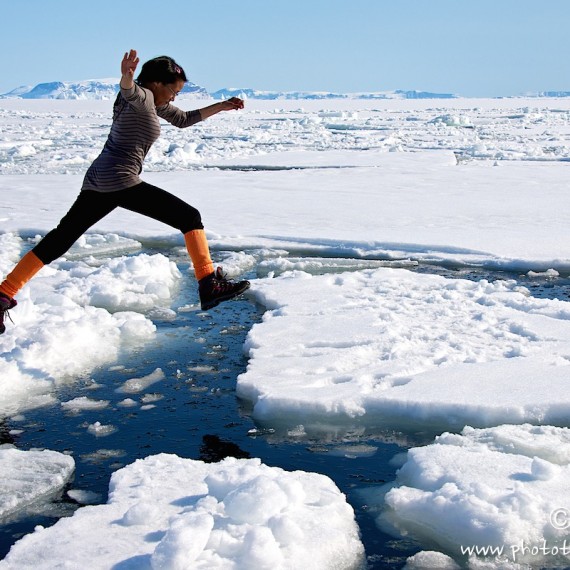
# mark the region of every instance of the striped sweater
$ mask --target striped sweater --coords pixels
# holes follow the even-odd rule
[[[153,92],[135,84],[130,90],[121,89],[114,105],[112,126],[107,140],[101,153],[87,170],[81,190],[93,190],[101,192],[110,192],[125,189],[139,184],[143,162],[152,145],[160,135],[159,117],[180,128],[188,127],[202,120],[199,110],[186,112],[170,104],[155,108]]]

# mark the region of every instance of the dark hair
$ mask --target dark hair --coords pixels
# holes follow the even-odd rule
[[[187,81],[187,78],[183,69],[171,57],[165,56],[159,56],[144,63],[137,79],[138,85],[144,85],[153,82],[157,82],[165,84],[171,84],[178,80]]]

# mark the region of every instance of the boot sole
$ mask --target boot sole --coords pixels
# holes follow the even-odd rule
[[[215,299],[206,303],[201,303],[201,309],[205,311],[214,308],[222,302],[233,299],[243,294],[246,290],[250,288],[250,284],[248,280],[240,289],[233,292],[233,293],[218,297]]]

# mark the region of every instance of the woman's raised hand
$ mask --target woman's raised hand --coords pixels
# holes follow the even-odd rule
[[[134,73],[138,65],[139,61],[136,50],[131,50],[125,54],[121,63],[121,74],[126,80],[127,78],[132,80],[134,76]]]

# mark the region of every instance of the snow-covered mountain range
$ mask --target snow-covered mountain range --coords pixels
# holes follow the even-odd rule
[[[259,90],[248,88],[226,88],[210,93],[205,88],[188,81],[182,91],[183,95],[199,98],[212,98],[221,100],[236,96],[245,99],[279,100],[354,99],[452,99],[460,96],[455,94],[410,90],[380,91],[376,92],[343,93],[320,91],[281,91]],[[36,86],[21,86],[7,93],[0,94],[0,98],[49,99],[111,99],[115,97],[118,90],[119,79],[115,78],[67,82],[57,81],[37,84]],[[570,91],[544,91],[542,92],[525,94],[526,97],[570,97]]]
[[[267,100],[286,99],[292,100],[315,99],[411,99],[428,98],[447,99],[456,97],[456,95],[435,93],[420,91],[396,91],[357,93],[316,92],[298,91],[267,91],[248,88],[225,88],[209,94],[206,89],[188,81],[181,93],[201,98],[210,97],[221,100],[235,96],[246,99],[263,99]],[[33,87],[29,86],[22,86],[4,94],[0,94],[0,98],[49,99],[109,99],[114,98],[118,90],[119,79],[107,79],[89,80],[74,82],[63,82],[57,81],[39,84]]]
[[[401,90],[380,92],[346,93],[324,92],[317,91],[313,92],[299,91],[266,91],[250,89],[230,88],[226,88],[217,91],[211,94],[214,99],[225,99],[231,97],[239,97],[245,99],[264,99],[268,100],[279,99],[287,99],[291,100],[302,99],[345,99],[349,98],[356,99],[418,99],[422,98],[447,99],[458,97],[455,94],[433,93],[421,91],[405,91]]]
[[[7,93],[0,95],[0,98],[48,99],[111,99],[115,97],[119,87],[119,79],[112,78],[108,79],[99,79],[74,82],[61,82],[57,81],[45,83],[40,83],[33,87],[29,86],[21,86]],[[202,98],[206,98],[210,96],[205,89],[193,83],[189,82],[183,88],[182,93]]]

